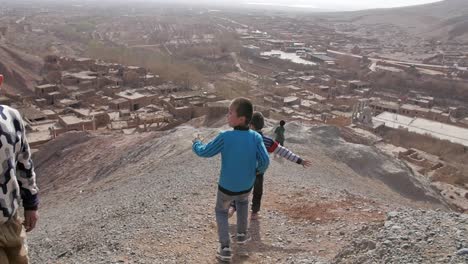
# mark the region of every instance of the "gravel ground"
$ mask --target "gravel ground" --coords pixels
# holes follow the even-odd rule
[[[220,129],[183,126],[170,131],[128,135],[101,134],[97,135],[68,134],[60,141],[51,142],[35,155],[39,157],[45,153],[55,153],[53,158],[41,159],[38,165],[38,181],[43,192],[40,225],[29,235],[29,241],[32,263],[217,263],[214,258],[217,242],[214,208],[217,179],[220,167],[219,157],[211,159],[198,158],[191,151],[191,138],[198,132],[208,139],[214,137]],[[386,212],[416,208],[426,211],[425,215],[439,215],[444,220],[451,217],[442,204],[436,202],[430,193],[427,199],[412,199],[400,193],[380,179],[360,174],[348,164],[330,154],[330,149],[313,136],[338,138],[337,134],[319,135],[312,127],[305,132],[290,127],[292,139],[286,146],[314,162],[308,170],[287,161],[274,159],[265,179],[265,191],[260,220],[250,222],[250,233],[253,239],[248,246],[249,257],[235,257],[233,263],[346,263],[353,260],[343,250],[354,249],[354,244],[368,237],[374,239],[377,249],[380,244],[376,234],[386,235]],[[455,242],[434,249],[434,256],[451,254],[456,262],[454,247],[466,242],[450,237]],[[391,253],[387,251],[381,256],[370,252],[368,258],[383,264]],[[432,249],[421,242],[421,247],[411,246],[404,250],[409,254]],[[65,148],[66,137],[82,139]],[[406,232],[414,231],[411,225],[397,224]],[[434,223],[433,228],[439,228],[442,235],[446,230]],[[349,148],[360,146],[346,143]],[[415,178],[407,181],[418,183]],[[234,231],[234,219],[230,220]]]
[[[464,214],[435,211],[417,210],[406,210],[402,210],[389,212],[383,227],[363,230],[356,234],[356,239],[349,248],[344,248],[335,258],[333,263],[461,263],[468,263],[468,215]]]

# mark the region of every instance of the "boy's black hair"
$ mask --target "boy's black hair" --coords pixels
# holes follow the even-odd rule
[[[250,100],[246,98],[239,97],[239,98],[234,99],[231,104],[236,109],[236,113],[238,117],[245,117],[245,125],[249,124],[252,118],[253,112],[253,106]]]
[[[261,130],[264,126],[264,118],[261,112],[256,111],[256,112],[253,113],[252,119],[250,123],[254,128],[256,130]]]
[[[283,120],[280,121],[280,126],[283,126],[287,123]]]

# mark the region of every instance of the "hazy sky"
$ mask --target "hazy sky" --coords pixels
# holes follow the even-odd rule
[[[264,4],[262,3],[281,5],[296,6],[300,6],[313,8],[328,9],[360,9],[379,8],[394,7],[414,5],[423,4],[434,2],[438,2],[438,0],[242,0],[238,2],[249,3]],[[225,1],[227,0],[220,0]]]
[[[442,0],[239,0],[235,1],[231,0],[146,0],[156,2],[160,1],[164,2],[207,3],[223,4],[234,5],[247,5],[247,4],[259,6],[286,6],[308,8],[328,9],[335,10],[354,10],[365,9],[380,8],[397,7],[424,4],[441,1]],[[144,1],[144,0],[134,0],[132,1]]]
[[[110,3],[143,3],[156,2],[192,4],[210,4],[235,6],[250,7],[248,6],[265,7],[272,6],[281,7],[285,6],[307,9],[315,9],[335,11],[355,10],[381,8],[399,7],[424,4],[441,1],[443,0],[47,0],[50,1],[58,1],[62,3],[67,3],[82,4],[96,2],[103,4]],[[15,2],[48,1],[46,0],[9,0]]]

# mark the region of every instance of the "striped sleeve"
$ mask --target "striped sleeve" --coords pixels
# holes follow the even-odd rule
[[[294,162],[298,164],[302,164],[302,159],[297,155],[288,149],[280,145],[276,142],[274,142],[278,144],[277,148],[275,149],[273,153],[278,155],[290,161]]]
[[[192,149],[195,154],[201,157],[212,157],[216,155],[222,151],[224,145],[223,134],[224,133],[220,133],[216,138],[207,144],[206,145],[204,144],[200,141],[195,141],[193,144]]]
[[[273,153],[276,148],[277,148],[279,144],[272,139],[266,136],[262,135],[263,142],[268,152],[269,153]]]
[[[20,188],[20,192],[25,210],[37,210],[39,203],[39,198],[38,194],[39,190],[36,184],[36,176],[33,161],[32,161],[30,148],[26,136],[26,130],[23,122],[21,117],[19,113],[15,111],[13,115],[13,122],[18,135],[21,139],[21,143],[19,151],[17,155],[17,177]]]
[[[262,137],[258,134],[257,135],[257,141],[256,139],[257,145],[257,152],[256,156],[257,160],[257,173],[259,173],[263,174],[267,169],[269,165],[270,160],[269,159],[268,153],[263,142],[263,141]]]

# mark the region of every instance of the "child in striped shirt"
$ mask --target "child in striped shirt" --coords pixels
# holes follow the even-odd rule
[[[261,112],[254,112],[249,127],[257,132],[262,136],[264,145],[269,153],[273,153],[282,157],[290,161],[301,165],[307,167],[311,165],[311,162],[303,159],[288,149],[284,147],[278,142],[267,136],[263,135],[262,130],[264,126],[264,118]],[[251,212],[251,220],[255,220],[258,219],[258,213],[260,210],[261,203],[261,199],[263,194],[263,183],[264,173],[257,173],[253,190],[253,194]],[[233,201],[229,210],[229,218],[236,212],[236,205],[235,201]]]

